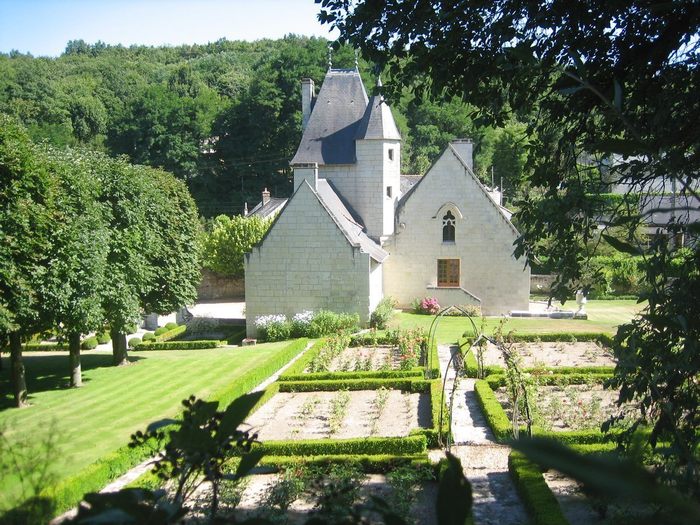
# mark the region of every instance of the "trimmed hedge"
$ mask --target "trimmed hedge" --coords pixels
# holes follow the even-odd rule
[[[350,391],[363,390],[375,390],[383,387],[389,389],[400,390],[413,393],[428,392],[430,387],[430,381],[422,379],[382,378],[369,378],[367,379],[316,380],[314,381],[284,381],[279,383],[280,392],[300,392],[323,391],[352,390]]]
[[[287,377],[302,374],[311,362],[320,352],[326,342],[326,339],[318,339],[304,354],[291,365],[286,370],[279,378],[280,381],[286,380]]]
[[[128,470],[151,456],[151,449],[147,446],[131,448],[126,445],[104,456],[95,462],[89,465],[76,474],[63,480],[41,494],[53,501],[55,514],[59,514],[78,505],[85,493],[98,491]],[[307,346],[308,339],[299,339],[293,341],[277,354],[266,362],[242,377],[228,387],[212,395],[209,399],[219,401],[220,406],[225,406],[235,399],[248,392],[287,363]],[[263,395],[264,400],[260,400],[256,407],[269,398],[265,398],[266,395],[272,396],[277,392],[273,389]]]
[[[258,466],[276,469],[281,469],[299,465],[314,466],[347,465],[357,467],[363,472],[368,474],[372,473],[383,474],[402,466],[412,466],[416,467],[423,466],[434,468],[435,466],[424,452],[423,454],[400,455],[330,455],[308,456],[263,456]]]
[[[99,344],[105,344],[109,342],[110,342],[111,338],[109,331],[103,331],[105,332],[100,332],[96,334],[96,337]]]
[[[68,351],[68,343],[27,343],[22,346],[22,352],[57,351]],[[1,350],[9,353],[9,347],[6,347]]]
[[[167,329],[159,334],[158,332],[162,328],[158,328],[154,333],[156,342],[164,342],[172,340],[181,335],[185,333],[187,328],[185,324],[180,326],[176,326],[171,329]]]
[[[494,393],[490,383],[500,386],[502,381],[502,376],[491,377],[484,380],[477,380],[475,384],[475,390],[479,404],[489,425],[498,441],[504,441],[512,438],[512,424]],[[532,427],[533,435],[550,438],[566,444],[584,444],[607,443],[615,440],[620,431],[614,431],[604,434],[597,428],[569,431],[551,431],[536,427]],[[566,374],[558,376],[552,376],[553,380],[550,384],[557,384],[556,379],[567,378]],[[608,376],[601,376],[601,380],[606,378]],[[524,433],[524,427],[519,430]]]
[[[284,456],[353,455],[409,455],[425,453],[427,449],[427,442],[424,435],[413,435],[404,437],[338,439],[327,439],[292,441],[271,441],[255,444],[253,449],[262,451],[265,455]]]
[[[209,349],[218,348],[225,345],[225,341],[211,340],[201,340],[199,341],[177,341],[155,342],[142,342],[135,347],[136,351],[169,350],[188,350]]]
[[[534,375],[532,377],[537,380],[538,384],[544,386],[555,386],[578,385],[592,383],[601,384],[612,376],[609,374],[589,373],[550,374]],[[488,375],[485,380],[493,390],[495,389],[506,386],[506,377],[503,373]]]
[[[564,514],[558,502],[546,483],[542,474],[538,467],[517,451],[512,451],[508,458],[508,468],[517,490],[528,513],[531,525],[570,525]]]
[[[418,368],[408,370],[359,371],[347,372],[321,372],[298,374],[289,375],[285,374],[278,379],[283,382],[290,381],[307,381],[330,380],[365,379],[409,378],[423,378],[424,374],[422,369]]]
[[[442,428],[440,428],[440,416],[442,393],[442,381],[438,379],[430,381],[430,395],[431,409],[432,427],[428,429],[424,428],[415,429],[411,431],[411,435],[425,435],[429,448],[438,448],[446,442],[451,431],[450,426],[446,402],[447,398],[442,402],[442,411],[443,415]]]

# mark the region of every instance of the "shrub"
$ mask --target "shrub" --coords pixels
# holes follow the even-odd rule
[[[426,297],[426,298],[414,300],[412,304],[414,308],[414,312],[419,314],[436,315],[440,310],[440,306],[437,299],[433,297],[431,298]]]
[[[187,325],[180,325],[169,330],[163,331],[160,335],[156,335],[155,340],[158,342],[163,342],[172,340],[183,334],[187,331]]]
[[[145,342],[150,341],[155,339],[155,334],[152,332],[145,332],[142,337],[142,341]]]
[[[202,340],[198,341],[174,341],[160,342],[142,343],[134,348],[138,351],[159,350],[188,350],[209,349],[221,347],[226,342],[215,340]]]
[[[92,336],[85,339],[81,342],[80,348],[84,350],[90,350],[94,349],[98,346],[98,342],[97,337],[93,336]]]
[[[309,335],[311,323],[314,315],[312,311],[308,310],[295,314],[291,322],[291,331],[292,337],[304,337]]]
[[[341,332],[358,330],[360,321],[358,314],[338,313],[324,310],[320,310],[314,314],[309,327],[309,337],[320,337]]]
[[[450,316],[462,316],[477,317],[481,317],[481,307],[478,305],[474,305],[470,304],[468,305],[458,305],[461,309],[454,308],[447,311],[445,315]]]
[[[132,324],[127,324],[124,328],[126,334],[132,334],[137,332],[138,331],[138,327],[136,323],[130,323]]]
[[[111,337],[109,331],[105,331],[101,332],[98,332],[96,335],[97,340],[99,344],[104,344],[108,343],[111,339]]]
[[[258,331],[259,338],[264,341],[279,341],[289,339],[292,331],[292,325],[283,314],[275,314],[271,315],[261,316],[255,319],[255,325]]]
[[[509,454],[508,462],[509,471],[519,494],[530,516],[530,522],[534,525],[568,525],[569,521],[565,517],[556,499],[545,481],[539,468],[518,452],[513,451]]]
[[[202,254],[204,267],[219,274],[243,277],[244,271],[244,254],[251,251],[252,247],[260,241],[270,227],[272,220],[258,217],[249,217],[237,216],[231,217],[220,215],[214,219],[212,231],[204,236]]]
[[[178,324],[174,322],[168,322],[165,326],[165,327],[168,331],[173,330],[173,329],[178,327]]]
[[[165,327],[159,327],[155,329],[154,334],[156,337],[159,336],[168,331],[169,330]]]
[[[370,326],[381,330],[386,328],[386,325],[393,315],[397,303],[395,299],[391,297],[385,297],[380,301],[370,317]]]
[[[133,337],[128,340],[128,346],[130,349],[134,349],[142,343],[142,341],[140,337]]]

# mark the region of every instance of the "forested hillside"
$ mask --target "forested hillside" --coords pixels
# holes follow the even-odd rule
[[[264,186],[276,196],[286,196],[292,191],[289,164],[301,135],[299,79],[311,76],[319,87],[328,66],[327,40],[290,35],[283,39],[248,42],[222,40],[205,45],[171,47],[117,46],[70,41],[62,55],[56,58],[35,57],[18,53],[0,54],[0,112],[18,117],[27,127],[34,140],[46,140],[58,146],[69,145],[101,150],[113,155],[127,155],[132,162],[165,168],[186,181],[204,216],[241,213],[244,202],[256,203]],[[470,137],[477,141],[476,171],[488,182],[493,174],[497,185],[503,182],[508,197],[513,198],[525,166],[525,125],[514,121],[499,130],[475,124],[471,117],[472,108],[458,100],[449,103],[421,102],[408,95],[392,108],[404,139],[403,173],[423,173],[451,138]],[[332,54],[333,67],[354,67],[355,57],[351,48],[343,46]],[[376,80],[371,65],[360,59],[359,66],[369,93]]]

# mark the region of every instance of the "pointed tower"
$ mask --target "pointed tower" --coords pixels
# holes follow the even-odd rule
[[[400,153],[401,137],[389,107],[381,95],[375,95],[370,99],[364,114],[358,126],[356,136],[356,148],[357,170],[356,174],[357,194],[355,208],[364,220],[368,235],[381,243],[394,232],[394,212],[400,189]],[[377,79],[377,87],[381,87],[381,80]]]

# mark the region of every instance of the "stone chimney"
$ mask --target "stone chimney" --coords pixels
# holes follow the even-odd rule
[[[315,92],[314,81],[309,78],[304,78],[301,82],[302,108],[302,130],[305,129],[309,119],[315,98]]]
[[[303,164],[297,164],[293,166],[294,172],[294,192],[298,189],[305,179],[315,192],[317,188],[318,176],[318,163],[305,163]]]
[[[270,197],[271,195],[267,188],[265,188],[262,193],[262,203],[264,207],[270,200]]]
[[[473,171],[473,143],[471,139],[466,138],[464,139],[457,139],[453,140],[450,144],[468,167]]]

